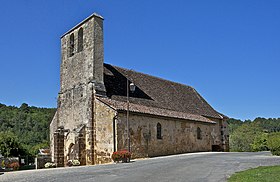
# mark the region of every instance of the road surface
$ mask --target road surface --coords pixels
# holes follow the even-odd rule
[[[259,166],[272,165],[280,165],[280,157],[273,156],[268,152],[246,153],[232,153],[210,152],[206,152],[204,153],[197,153],[176,155],[147,159],[135,160],[130,163],[124,163],[89,166],[72,167],[51,169],[33,170],[26,171],[8,172],[0,175],[0,181],[6,182],[73,182],[71,181],[80,182],[160,182],[207,182],[224,182],[231,175],[237,171],[241,171],[247,169]]]

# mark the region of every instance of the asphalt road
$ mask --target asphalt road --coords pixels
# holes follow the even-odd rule
[[[135,160],[130,163],[123,163],[102,165],[73,167],[64,168],[48,169],[25,171],[10,172],[0,175],[0,181],[3,182],[71,182],[73,181],[78,182],[155,182],[213,182],[219,182],[226,181],[227,178],[235,172],[259,166],[274,165],[280,165],[280,157],[272,156],[269,152],[247,153],[218,153],[210,152],[208,153],[201,153],[185,154],[147,159]]]

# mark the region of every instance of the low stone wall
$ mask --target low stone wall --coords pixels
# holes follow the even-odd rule
[[[47,156],[39,156],[35,158],[35,161],[36,169],[40,169],[45,168],[45,165],[47,162],[51,162],[51,156],[49,155],[45,155]]]

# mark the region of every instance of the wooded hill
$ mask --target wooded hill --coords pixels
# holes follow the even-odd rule
[[[49,125],[55,113],[56,109],[52,108],[44,108],[30,107],[24,102],[19,108],[14,106],[7,106],[3,104],[0,104],[0,148],[2,154],[7,156],[16,155],[16,153],[24,153],[25,155],[36,154],[38,148],[45,147],[49,146]],[[7,143],[12,146],[10,151],[5,149],[1,145],[7,145]],[[3,143],[5,140],[9,142]]]
[[[243,121],[234,119],[232,118],[228,120],[230,136],[230,150],[233,151],[243,152],[271,150],[276,155],[280,154],[280,118],[271,118],[267,119],[258,117],[252,121],[248,120]]]

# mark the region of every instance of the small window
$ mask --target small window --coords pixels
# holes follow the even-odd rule
[[[202,139],[201,134],[201,130],[198,126],[197,129],[197,139],[201,140]]]
[[[161,130],[161,124],[159,122],[157,125],[157,139],[162,139]]]
[[[83,49],[83,28],[80,28],[78,32],[78,52],[81,52]]]
[[[73,56],[74,54],[74,35],[73,32],[70,36],[69,45],[69,57]]]

